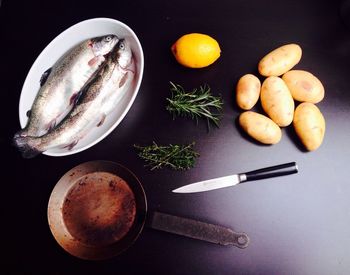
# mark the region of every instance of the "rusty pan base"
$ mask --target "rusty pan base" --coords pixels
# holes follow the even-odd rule
[[[145,194],[141,184],[134,174],[122,165],[107,161],[92,161],[78,165],[66,173],[57,183],[51,194],[48,206],[48,220],[51,231],[57,242],[71,255],[88,260],[100,260],[110,258],[117,255],[132,245],[142,231],[146,219],[147,207]]]

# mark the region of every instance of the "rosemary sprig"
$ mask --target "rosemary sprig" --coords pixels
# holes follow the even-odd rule
[[[166,108],[169,112],[173,114],[173,119],[177,116],[190,117],[198,122],[198,118],[207,118],[208,129],[210,125],[209,121],[213,123],[219,128],[219,122],[221,118],[221,112],[223,104],[222,98],[211,95],[211,91],[210,87],[206,84],[197,89],[190,92],[186,92],[183,87],[177,84],[170,82],[171,86],[172,98],[166,98],[168,102],[168,106]]]
[[[190,144],[186,145],[176,145],[160,146],[153,142],[153,144],[148,146],[140,146],[135,144],[134,147],[139,151],[138,156],[142,159],[146,161],[146,166],[150,166],[152,170],[162,168],[166,166],[176,170],[185,170],[193,167],[196,159],[199,155],[198,153],[194,151],[193,147],[195,143],[194,142]]]

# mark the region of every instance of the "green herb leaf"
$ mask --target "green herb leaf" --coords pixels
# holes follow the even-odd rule
[[[211,91],[209,85],[200,86],[200,89],[195,89],[190,92],[186,92],[182,86],[170,82],[171,86],[172,98],[167,98],[168,104],[166,108],[169,112],[173,114],[173,119],[177,116],[189,117],[193,119],[196,119],[198,124],[198,118],[203,118],[207,119],[208,125],[208,130],[210,127],[210,122],[214,123],[219,128],[219,122],[221,118],[221,112],[223,104],[222,98],[211,95]]]
[[[198,153],[194,151],[193,147],[195,143],[194,142],[190,144],[186,145],[176,145],[160,146],[153,142],[153,144],[148,146],[140,146],[135,144],[134,147],[139,151],[138,156],[142,159],[146,161],[146,166],[150,166],[152,170],[162,168],[166,166],[176,170],[185,170],[193,167],[196,159],[199,155]]]

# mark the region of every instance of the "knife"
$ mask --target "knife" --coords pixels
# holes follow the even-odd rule
[[[278,165],[264,168],[248,172],[233,175],[212,179],[189,184],[173,190],[172,192],[177,193],[192,193],[208,191],[221,188],[233,186],[244,182],[269,178],[293,174],[298,172],[298,168],[296,162],[287,163]]]

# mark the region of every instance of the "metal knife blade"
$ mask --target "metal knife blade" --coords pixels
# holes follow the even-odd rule
[[[172,191],[172,192],[177,193],[188,193],[201,192],[213,190],[215,189],[233,186],[240,183],[241,181],[239,175],[232,175],[224,177],[223,177],[207,180],[194,183],[183,186]]]
[[[246,181],[250,181],[263,179],[293,174],[298,172],[298,168],[296,162],[287,163],[278,165],[264,168],[248,172],[217,178],[198,182],[183,186],[172,191],[172,192],[177,193],[191,193],[208,191],[221,188],[233,186]]]

